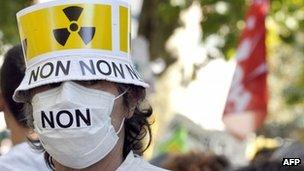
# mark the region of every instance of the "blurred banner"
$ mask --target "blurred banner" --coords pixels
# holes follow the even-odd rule
[[[186,128],[184,127],[178,127],[180,128],[176,128],[169,138],[159,144],[158,151],[159,154],[174,153],[182,153],[187,152],[188,148],[187,146],[188,132]]]
[[[265,20],[269,6],[268,0],[253,0],[249,10],[246,15],[246,26],[241,36],[236,55],[237,64],[232,83],[227,100],[224,112],[223,119],[227,130],[235,136],[241,139],[243,139],[249,134],[254,131],[262,125],[267,113],[267,87],[266,82],[267,78],[266,51],[265,39],[266,35]]]

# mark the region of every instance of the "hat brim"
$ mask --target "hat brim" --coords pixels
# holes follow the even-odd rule
[[[104,80],[117,83],[131,84],[144,87],[145,88],[149,87],[149,85],[143,81],[140,75],[136,70],[130,60],[119,57],[110,56],[103,54],[76,54],[64,55],[60,55],[54,56],[50,55],[47,59],[44,55],[43,60],[37,60],[32,62],[31,66],[28,66],[24,77],[21,83],[14,93],[13,99],[18,102],[24,102],[28,100],[29,96],[28,91],[31,89],[41,86],[49,84],[67,81],[77,81],[100,80]]]

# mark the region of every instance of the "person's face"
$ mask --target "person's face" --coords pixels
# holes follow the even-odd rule
[[[118,90],[118,86],[114,83],[100,80],[101,81],[74,81],[74,82],[87,88],[95,89],[97,90],[101,90],[112,94],[116,97],[120,94]],[[123,103],[123,97],[121,97],[117,99],[116,98],[111,115],[111,120],[114,127],[117,132],[122,122],[123,118],[128,116],[128,110]],[[32,98],[33,97],[38,93],[39,93],[52,89],[61,85],[63,83],[53,83],[55,84],[51,84],[42,86],[32,89],[30,93]],[[123,132],[125,131],[120,131]]]

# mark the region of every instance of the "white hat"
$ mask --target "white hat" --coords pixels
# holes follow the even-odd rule
[[[134,69],[130,54],[130,4],[129,0],[72,0],[67,1],[58,0],[39,4],[24,9],[17,13],[17,17],[19,30],[27,68],[25,75],[21,83],[15,92],[14,99],[19,102],[24,102],[27,98],[27,90],[43,85],[70,80],[106,80],[114,82],[138,85],[146,88],[148,85],[142,79],[138,72]]]

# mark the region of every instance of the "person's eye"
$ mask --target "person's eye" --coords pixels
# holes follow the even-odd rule
[[[75,81],[76,83],[81,85],[84,86],[89,86],[96,85],[98,82],[98,80],[90,80],[88,81]]]
[[[53,88],[59,87],[61,84],[61,82],[57,83],[52,83],[47,85],[48,87]]]
[[[87,81],[89,85],[94,85],[98,83],[98,80],[90,80],[92,81]]]

